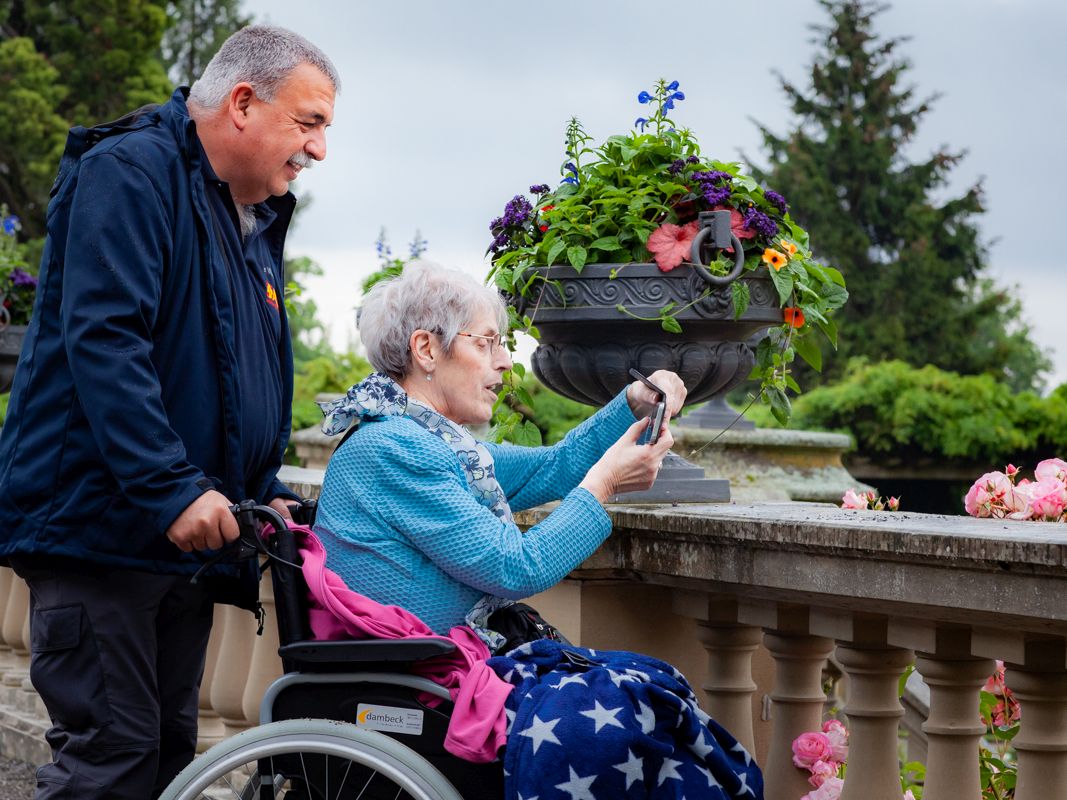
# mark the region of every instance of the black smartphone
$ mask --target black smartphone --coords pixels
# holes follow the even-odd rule
[[[658,400],[654,411],[650,419],[649,435],[646,444],[655,444],[658,440],[662,426],[666,408],[664,391],[635,369],[631,368],[629,374],[646,385],[658,395]]]

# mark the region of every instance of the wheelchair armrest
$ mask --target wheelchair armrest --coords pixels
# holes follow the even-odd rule
[[[308,640],[294,642],[280,647],[279,654],[284,660],[299,664],[379,663],[390,662],[412,663],[453,652],[456,646],[446,640],[425,638],[412,638],[393,640],[383,639],[326,641]]]

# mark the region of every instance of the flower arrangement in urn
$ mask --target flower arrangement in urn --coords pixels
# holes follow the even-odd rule
[[[691,254],[703,211],[728,212],[731,246],[722,247],[700,268],[717,278],[729,275],[743,261],[742,275],[764,270],[773,282],[783,314],[781,324],[757,345],[754,377],[761,379],[761,394],[777,418],[787,420],[791,408],[785,390],[800,391],[788,367],[797,355],[817,370],[821,368],[820,334],[836,347],[837,330],[831,314],[848,299],[841,272],[814,259],[806,231],[791,218],[788,199],[741,172],[741,166],[704,157],[692,132],[677,126],[670,116],[685,97],[677,81],[659,81],[651,92],[642,90],[636,100],[648,109],[629,134],[612,136],[596,148],[576,118],[568,123],[561,183],[553,189],[545,184],[530,186],[531,197],[517,195],[507,203],[501,216],[491,221],[490,276],[516,307],[512,328],[536,332],[538,299],[547,279],[535,268],[567,264],[579,273],[588,263],[619,264],[613,278],[629,265],[653,261],[664,272],[694,269]],[[657,316],[647,319],[674,334],[685,334],[678,315],[715,292],[729,292],[735,320],[743,315],[750,301],[749,285],[738,279],[725,288],[708,283],[687,303],[664,302]],[[635,315],[622,303],[615,308],[622,314]],[[743,251],[739,259],[732,246],[737,242]]]
[[[38,283],[37,278],[30,272],[25,260],[21,253],[17,239],[21,226],[19,218],[9,214],[6,205],[0,205],[0,328],[5,328],[9,325],[25,325],[29,322]]]

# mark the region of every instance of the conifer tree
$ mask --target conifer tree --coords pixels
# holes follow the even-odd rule
[[[239,0],[171,0],[167,7],[168,26],[163,36],[161,47],[162,60],[167,67],[169,75],[176,85],[188,85],[199,76],[228,36],[251,22],[251,18],[241,14]]]
[[[990,373],[1021,389],[1041,384],[1040,374],[1050,368],[1047,356],[1032,343],[1019,301],[984,275],[988,255],[975,221],[983,211],[981,183],[954,197],[945,197],[951,171],[966,154],[942,148],[918,163],[910,161],[905,151],[937,96],[919,100],[905,81],[910,64],[897,53],[904,39],[879,37],[874,30],[875,17],[886,7],[859,0],[819,0],[831,22],[814,28],[822,45],[811,67],[811,84],[806,90],[780,79],[796,121],[793,130],[781,137],[760,126],[770,161],[768,168],[754,172],[789,199],[791,214],[808,229],[817,257],[843,271],[851,298],[837,318],[840,329],[839,351],[826,360],[828,377],[839,375],[848,357],[865,356],[875,361],[898,357],[918,366],[928,363],[967,374]]]

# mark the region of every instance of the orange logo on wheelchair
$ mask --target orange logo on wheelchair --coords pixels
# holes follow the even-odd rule
[[[277,291],[269,281],[265,281],[266,287],[266,295],[267,301],[276,311],[279,307]]]

